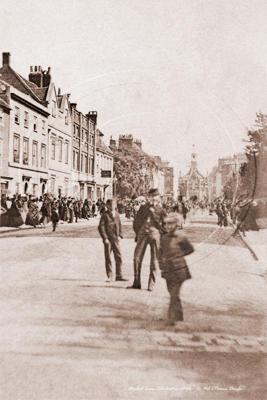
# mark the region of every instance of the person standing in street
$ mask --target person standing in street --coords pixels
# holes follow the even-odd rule
[[[53,230],[51,231],[55,232],[57,225],[59,221],[59,216],[57,208],[58,207],[54,204],[52,207],[52,214],[51,219],[53,226]]]
[[[122,237],[122,231],[120,217],[118,212],[116,209],[116,203],[112,199],[108,199],[106,204],[107,210],[103,212],[100,221],[98,229],[101,236],[103,240],[104,245],[105,263],[107,278],[107,282],[111,282],[113,277],[112,268],[111,256],[111,252],[113,251],[116,265],[116,281],[128,281],[122,275],[122,259],[119,241]]]
[[[168,314],[168,325],[179,326],[183,320],[183,312],[180,297],[180,290],[184,281],[191,278],[191,275],[184,257],[194,252],[194,249],[192,245],[186,237],[181,232],[180,227],[180,223],[178,214],[171,213],[164,221],[167,233],[161,237],[159,253],[159,266],[161,270],[162,276],[166,281],[167,287],[170,294],[170,302]]]
[[[148,284],[148,291],[153,291],[156,279],[156,274],[158,262],[158,253],[160,241],[160,234],[166,233],[163,224],[163,220],[167,215],[165,210],[159,205],[160,199],[158,189],[151,189],[149,192],[149,202],[146,204],[141,206],[134,220],[133,226],[136,236],[136,242],[137,242],[134,254],[134,284],[128,288],[131,289],[141,289],[141,271],[142,263],[148,243],[150,246],[151,253],[150,266],[150,272]]]

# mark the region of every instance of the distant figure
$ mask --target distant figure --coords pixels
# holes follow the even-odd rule
[[[53,231],[52,229],[53,233],[56,229],[57,225],[59,221],[59,216],[56,206],[53,206],[52,208],[52,212],[51,219],[53,226]]]

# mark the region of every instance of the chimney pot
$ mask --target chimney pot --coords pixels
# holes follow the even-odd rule
[[[35,72],[37,72],[37,66],[35,66],[34,69]]]
[[[58,94],[60,97],[61,93],[61,88],[58,88]]]
[[[2,60],[3,66],[6,65],[10,65],[11,58],[11,54],[9,52],[5,52],[3,53],[2,54]]]
[[[30,72],[33,72],[33,66],[30,66]]]

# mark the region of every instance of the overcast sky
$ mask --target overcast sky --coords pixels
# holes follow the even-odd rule
[[[39,65],[44,69],[50,66],[54,83],[64,92],[71,93],[70,101],[78,103],[78,109],[85,113],[94,110],[98,111],[98,124],[108,142],[111,135],[116,139],[121,134],[131,134],[142,141],[144,150],[153,155],[158,155],[172,163],[175,168],[177,179],[179,170],[186,174],[189,165],[193,143],[197,152],[200,172],[205,173],[217,164],[218,157],[230,155],[243,150],[244,144],[241,139],[246,137],[246,127],[250,128],[254,123],[256,111],[267,111],[266,56],[266,0],[80,0],[65,1],[55,0],[25,0],[21,1],[1,0],[0,52],[11,52],[11,66],[27,79],[30,66]]]

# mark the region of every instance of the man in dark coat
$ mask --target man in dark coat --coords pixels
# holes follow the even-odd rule
[[[168,314],[168,324],[172,325],[176,325],[179,321],[183,321],[183,311],[179,295],[182,284],[185,280],[190,279],[191,275],[184,257],[192,253],[195,250],[189,241],[181,232],[181,225],[178,214],[170,214],[164,221],[168,233],[161,237],[159,255],[159,266],[162,273],[162,277],[166,280],[167,288],[171,296]]]
[[[134,254],[134,284],[128,288],[131,289],[141,289],[141,271],[142,263],[148,243],[150,246],[151,251],[150,268],[150,272],[148,284],[148,291],[153,291],[156,278],[156,273],[158,262],[158,253],[160,241],[160,234],[164,234],[163,220],[166,215],[166,211],[159,205],[159,194],[158,189],[151,189],[149,192],[149,203],[141,206],[137,214],[133,224],[133,228],[136,234],[136,242],[137,242]]]
[[[120,218],[119,214],[116,209],[116,205],[113,200],[109,199],[107,202],[107,211],[103,212],[100,221],[98,229],[101,236],[104,244],[105,260],[106,271],[108,279],[107,282],[111,282],[113,274],[112,273],[111,253],[113,250],[116,266],[116,281],[128,281],[122,277],[122,273],[121,269],[122,265],[122,258],[120,248],[119,241],[122,237],[122,231]]]

